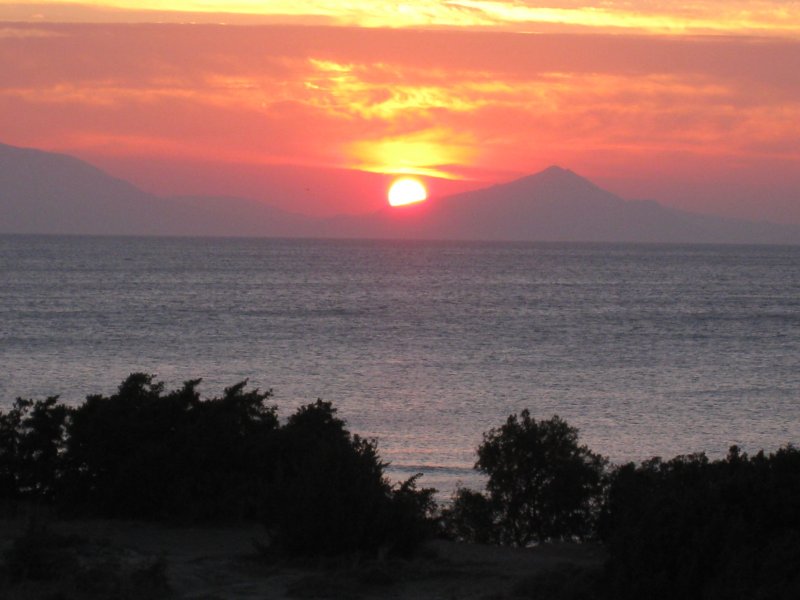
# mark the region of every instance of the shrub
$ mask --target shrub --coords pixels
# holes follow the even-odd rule
[[[200,380],[187,381],[181,388],[169,392],[149,374],[133,373],[108,397],[93,394],[80,406],[68,410],[53,397],[41,402],[19,400],[8,413],[0,413],[0,500],[52,499],[63,511],[95,517],[163,519],[185,521],[260,520],[271,530],[278,545],[290,553],[329,555],[347,553],[373,554],[381,550],[405,554],[433,532],[434,490],[416,488],[417,476],[394,487],[387,482],[375,441],[350,434],[330,403],[321,401],[300,408],[281,428],[275,407],[267,404],[272,392],[246,391],[246,381],[226,389],[222,397],[202,400],[196,390]]]
[[[458,540],[484,544],[500,544],[499,530],[496,524],[496,510],[488,496],[482,493],[465,488],[459,487],[454,493],[451,505],[443,510],[442,520],[445,531],[452,537]]]
[[[726,459],[711,462],[703,455],[681,456],[666,462],[654,458],[638,466],[630,464],[619,467],[613,474],[602,521],[601,534],[607,545],[609,555],[608,572],[612,598],[635,598],[704,600],[757,598],[786,599],[800,597],[800,516],[800,452],[789,445],[766,457],[762,452],[749,459],[734,446]]]
[[[454,536],[473,541],[487,541],[518,546],[555,539],[583,539],[592,535],[601,500],[606,459],[578,444],[578,431],[557,416],[537,422],[525,409],[519,416],[511,415],[502,427],[488,431],[477,451],[478,457],[475,468],[487,475],[486,496],[482,499],[473,492],[460,489],[447,518]]]
[[[183,502],[171,511],[192,515],[194,520],[207,520],[222,517],[238,520],[246,519],[255,520],[260,517],[269,496],[274,493],[275,472],[278,458],[277,437],[279,426],[276,407],[267,405],[267,400],[272,396],[271,391],[245,390],[245,381],[224,390],[223,397],[196,403],[193,409],[194,413],[176,441],[175,455],[171,461],[178,469],[173,475],[178,493],[175,498],[197,499],[189,504]]]
[[[303,407],[291,416],[281,432],[279,474],[276,484],[278,503],[265,521],[277,546],[285,552],[304,555],[375,554],[382,548],[399,552],[408,552],[425,537],[431,528],[427,524],[432,504],[432,490],[416,490],[414,477],[394,490],[384,476],[385,464],[378,458],[376,441],[349,434],[330,403],[319,400],[315,403]]]
[[[417,483],[423,474],[419,473],[394,486],[391,491],[389,511],[385,526],[384,540],[383,547],[395,555],[408,556],[415,551],[421,542],[434,536],[438,529],[437,524],[438,507],[434,497],[436,490],[432,488],[418,488]]]
[[[52,500],[60,483],[62,455],[66,444],[66,429],[71,411],[54,396],[40,402],[18,398],[7,413],[0,411],[0,499],[7,501],[27,500],[46,501]]]
[[[131,374],[111,397],[90,396],[84,404],[74,410],[68,430],[68,449],[65,457],[69,468],[69,504],[91,514],[113,517],[175,518],[193,520],[254,518],[270,486],[273,468],[269,451],[278,425],[276,408],[265,404],[272,392],[244,391],[245,382],[227,389],[221,398],[201,400],[196,390],[199,380],[188,381],[180,389],[164,394],[163,384],[154,382],[151,375]]]

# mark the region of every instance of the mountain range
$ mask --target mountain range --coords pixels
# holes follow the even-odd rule
[[[652,201],[625,200],[566,169],[555,166],[511,182],[403,207],[385,209],[368,215],[318,218],[287,212],[260,201],[237,198],[213,197],[162,197],[153,195],[71,156],[0,144],[0,233],[139,235],[306,237],[526,241],[800,244],[800,226],[736,220],[672,209]]]

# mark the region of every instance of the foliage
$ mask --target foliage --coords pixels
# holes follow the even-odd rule
[[[281,470],[276,482],[277,502],[275,513],[267,521],[276,542],[282,550],[290,553],[327,555],[349,553],[375,553],[382,549],[408,552],[428,534],[428,512],[432,503],[432,490],[416,490],[413,479],[395,489],[390,486],[383,473],[385,465],[378,458],[376,441],[349,434],[330,403],[320,401],[300,408],[281,430]]]
[[[84,404],[74,410],[68,429],[69,442],[65,458],[69,480],[70,504],[92,514],[114,517],[159,517],[191,520],[253,518],[262,499],[258,496],[272,475],[268,445],[278,425],[276,408],[265,404],[272,392],[244,391],[244,383],[228,388],[221,398],[201,401],[196,388],[200,380],[186,382],[180,389],[164,394],[163,384],[155,383],[151,375],[133,374],[125,380],[112,397],[90,396]]]
[[[755,598],[786,599],[800,597],[800,485],[800,452],[789,445],[768,456],[761,452],[751,458],[732,447],[726,459],[711,462],[703,455],[680,456],[666,462],[656,458],[639,465],[623,465],[614,471],[600,531],[609,551],[608,574],[611,597],[666,599],[677,598],[710,600]]]
[[[268,404],[272,391],[245,390],[246,381],[228,388],[220,398],[201,399],[197,389],[200,380],[187,381],[181,388],[169,392],[149,374],[133,373],[110,396],[92,395],[79,407],[67,408],[54,397],[43,401],[18,400],[11,410],[0,414],[0,500],[46,502],[65,513],[95,517],[163,519],[196,522],[245,519],[265,524],[282,550],[297,554],[375,553],[379,550],[406,553],[432,534],[433,490],[416,488],[416,477],[394,487],[387,482],[375,441],[350,434],[330,403],[320,401],[300,408],[281,428],[276,407]]]
[[[442,511],[442,522],[445,532],[455,539],[483,544],[500,544],[499,529],[496,525],[496,510],[488,496],[483,493],[460,487],[454,492],[451,504]]]
[[[70,411],[54,396],[40,402],[18,398],[7,413],[0,412],[0,499],[10,502],[22,500],[48,500],[52,498],[59,482],[59,465],[66,438],[66,426]]]
[[[417,482],[423,474],[419,473],[398,484],[392,488],[385,535],[384,548],[402,556],[408,556],[416,549],[420,542],[434,536],[438,529],[437,522],[438,507],[434,497],[436,490],[432,488],[417,488]]]
[[[606,460],[578,443],[578,431],[557,416],[536,422],[525,409],[519,416],[511,414],[503,426],[486,432],[477,452],[478,458],[475,467],[488,476],[486,496],[482,499],[472,491],[460,489],[446,518],[455,537],[519,546],[555,539],[587,538],[591,535],[600,504]]]

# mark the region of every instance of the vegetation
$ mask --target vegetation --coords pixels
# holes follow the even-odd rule
[[[335,554],[361,552],[375,554],[379,551],[409,554],[419,542],[432,534],[433,489],[416,490],[415,477],[393,489],[383,474],[385,464],[378,458],[376,442],[349,433],[329,402],[318,401],[295,412],[281,430],[279,469],[275,482],[274,509],[267,519],[276,544],[281,551],[296,554]]]
[[[515,589],[519,597],[719,600],[800,598],[800,451],[789,445],[773,453],[748,456],[734,446],[725,459],[713,461],[700,454],[608,468],[607,461],[579,443],[577,430],[556,416],[536,422],[526,410],[484,434],[475,467],[488,477],[484,492],[459,489],[439,520],[431,489],[417,489],[417,476],[393,487],[386,479],[375,441],[351,434],[330,403],[319,400],[301,408],[281,424],[269,391],[246,390],[244,382],[227,389],[220,398],[201,399],[194,380],[169,393],[149,375],[132,374],[111,397],[91,396],[80,407],[66,407],[54,397],[39,401],[18,399],[8,412],[0,412],[0,501],[5,507],[34,502],[69,515],[161,519],[195,522],[242,520],[262,523],[270,534],[269,552],[306,556],[363,556],[408,555],[442,523],[445,534],[460,540],[520,546],[552,540],[600,539],[608,556],[603,570],[566,567],[530,576]],[[73,559],[76,540],[37,529],[11,544],[0,585],[82,572]],[[163,565],[147,565],[144,571],[109,578],[107,589],[132,589],[141,582],[163,592]]]
[[[249,520],[262,522],[272,534],[275,545],[285,552],[303,554],[374,553],[379,551],[407,553],[432,532],[433,490],[415,488],[416,477],[394,488],[387,482],[375,442],[349,434],[330,403],[320,401],[301,408],[281,427],[276,407],[268,404],[272,392],[246,391],[244,382],[225,390],[222,397],[202,400],[197,390],[198,380],[186,382],[181,388],[168,392],[148,374],[131,374],[111,397],[91,396],[75,409],[59,403],[55,397],[42,401],[18,400],[7,413],[0,412],[0,500],[9,507],[20,502],[44,503],[67,515],[157,519],[187,522]]]
[[[509,417],[504,426],[485,433],[475,467],[487,476],[486,492],[458,489],[451,505],[443,514],[445,529],[452,537],[466,541],[522,546],[549,540],[600,538],[608,556],[603,572],[568,567],[534,575],[515,591],[523,597],[640,599],[735,600],[749,598],[777,600],[800,597],[800,451],[789,445],[768,456],[761,452],[750,458],[734,446],[724,460],[711,461],[703,454],[677,457],[667,462],[654,458],[639,465],[627,464],[609,470],[605,460],[578,443],[577,431],[558,417],[536,422],[526,411]]]
[[[669,461],[654,459],[638,465],[629,464],[617,468],[612,476],[600,530],[609,554],[607,567],[608,587],[615,598],[691,599],[787,599],[800,597],[800,467],[800,451],[789,445],[768,456],[761,452],[750,458],[734,446],[724,460],[710,461],[703,455],[680,456]]]
[[[453,504],[446,516],[446,521],[455,537],[466,540],[521,546],[552,540],[585,539],[593,535],[603,490],[603,475],[607,460],[578,443],[578,431],[557,416],[536,422],[525,409],[519,416],[511,415],[502,427],[488,431],[477,451],[478,457],[475,468],[488,476],[485,495],[464,489],[457,490]]]
[[[50,501],[55,494],[60,475],[66,436],[65,432],[69,409],[57,402],[57,396],[40,401],[18,399],[7,413],[0,412],[0,500],[7,504],[28,499]]]
[[[162,385],[148,375],[134,373],[123,382],[117,393],[108,398],[92,395],[80,406],[70,411],[64,444],[62,483],[59,498],[61,508],[92,515],[132,518],[161,518],[185,520],[257,519],[275,469],[275,433],[278,428],[277,408],[266,404],[272,392],[244,391],[244,382],[226,389],[222,397],[202,402],[196,389],[199,380],[186,382],[182,388],[165,394]]]

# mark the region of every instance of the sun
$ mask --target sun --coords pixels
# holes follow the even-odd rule
[[[404,177],[394,181],[390,187],[388,193],[388,201],[391,206],[395,207],[425,201],[427,198],[427,191],[423,184],[418,180],[410,177]]]

